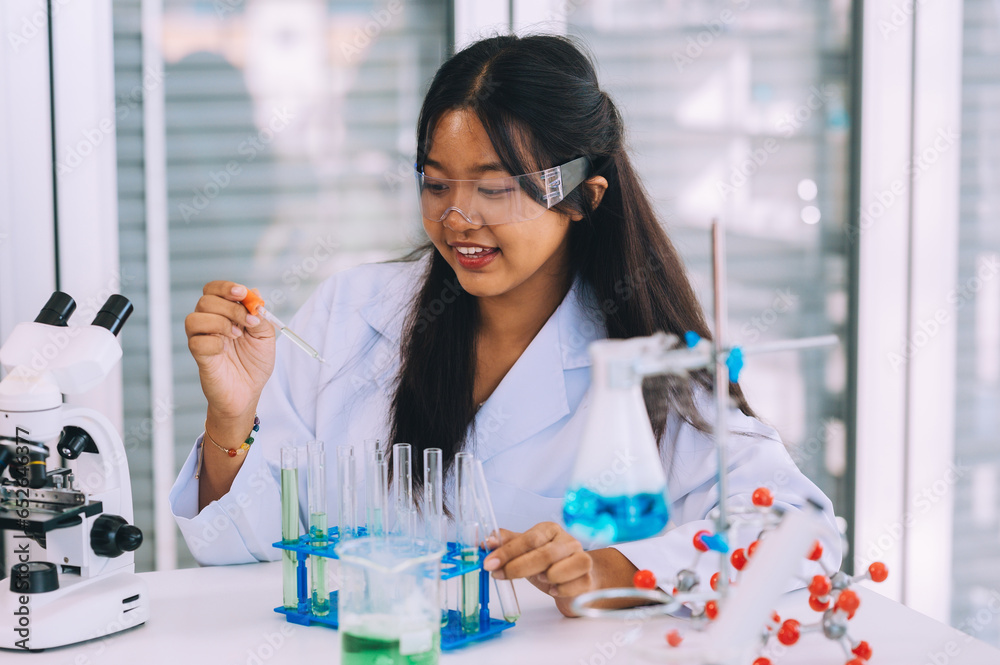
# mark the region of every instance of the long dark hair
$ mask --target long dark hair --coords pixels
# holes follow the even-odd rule
[[[422,170],[436,122],[448,111],[466,109],[474,112],[484,127],[502,164],[511,175],[532,172],[585,156],[591,161],[591,176],[604,176],[609,185],[598,206],[590,206],[580,186],[554,209],[583,217],[569,225],[570,270],[589,288],[610,339],[646,336],[662,330],[681,336],[691,330],[708,339],[711,335],[679,256],[664,231],[627,154],[622,117],[608,94],[600,89],[592,62],[571,40],[553,35],[524,36],[498,36],[474,43],[445,62],[434,77],[421,109],[418,123],[417,167]],[[414,483],[420,482],[423,449],[442,447],[446,469],[461,449],[477,409],[473,397],[478,310],[476,298],[456,288],[457,278],[452,268],[430,244],[420,251],[433,254],[420,292],[406,321],[401,343],[401,367],[393,398],[390,442],[410,442],[415,463]],[[705,371],[686,381],[661,377],[645,379],[642,389],[654,432],[662,447],[668,412],[673,411],[699,429],[708,430],[694,405],[695,383],[711,390],[712,382]],[[737,384],[730,384],[730,392],[744,413],[753,415]],[[444,307],[437,299],[456,290],[461,291]]]

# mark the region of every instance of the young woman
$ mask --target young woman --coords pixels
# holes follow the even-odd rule
[[[600,89],[592,63],[568,40],[553,36],[501,37],[483,40],[456,54],[439,69],[426,96],[418,124],[417,193],[429,244],[407,260],[359,267],[328,278],[297,315],[292,328],[319,347],[324,365],[284,343],[276,344],[273,329],[240,306],[246,287],[226,281],[210,282],[185,327],[209,405],[205,428],[170,494],[175,516],[195,557],[204,565],[277,559],[272,543],[279,539],[278,452],[281,446],[319,438],[331,444],[358,443],[367,438],[410,442],[419,467],[423,448],[443,448],[446,468],[463,448],[483,460],[501,525],[510,530],[504,544],[485,563],[495,576],[524,577],[553,596],[565,614],[573,597],[594,588],[628,585],[637,569],[649,568],[666,576],[691,563],[693,534],[712,525],[705,517],[717,503],[713,444],[700,411],[711,404],[711,383],[700,374],[688,382],[647,380],[643,390],[668,476],[673,529],[658,537],[589,552],[560,526],[562,500],[578,449],[589,398],[590,369],[586,346],[595,339],[643,336],[662,330],[680,335],[689,330],[710,336],[682,264],[659,222],[627,154],[621,117],[610,97]],[[757,485],[770,485],[780,505],[799,508],[810,498],[824,505],[828,519],[827,564],[838,566],[840,548],[829,500],[797,470],[774,431],[756,420],[735,384],[730,429],[750,435],[733,437],[729,483],[731,496],[744,502]],[[253,445],[233,456],[252,430],[256,413],[261,424]]]

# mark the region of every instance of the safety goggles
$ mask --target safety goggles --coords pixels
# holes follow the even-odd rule
[[[586,179],[588,172],[588,158],[580,157],[561,165],[537,172],[515,176],[470,180],[460,180],[432,177],[416,171],[416,181],[422,216],[431,221],[442,222],[454,210],[472,225],[492,225],[526,221],[537,218],[561,201]]]

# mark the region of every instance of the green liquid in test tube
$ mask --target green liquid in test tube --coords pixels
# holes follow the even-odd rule
[[[479,540],[477,516],[477,508],[475,500],[475,458],[469,453],[462,452],[457,454],[455,459],[457,508],[456,525],[461,559],[465,564],[478,561],[478,546]],[[458,610],[461,616],[461,625],[464,633],[471,634],[480,632],[479,571],[475,570],[462,576],[460,582]]]
[[[308,460],[308,491],[310,522],[310,541],[315,546],[326,546],[328,539],[328,531],[326,501],[325,449],[322,441],[311,441],[307,444]],[[311,597],[311,612],[317,616],[326,616],[330,611],[330,597],[327,589],[326,572],[326,557],[310,555],[309,560]]]
[[[286,544],[297,543],[300,533],[299,510],[298,449],[294,447],[282,447],[281,452],[281,493],[282,515],[282,541]],[[297,573],[297,553],[289,550],[282,550],[283,588],[283,608],[290,610],[296,610],[298,606]]]

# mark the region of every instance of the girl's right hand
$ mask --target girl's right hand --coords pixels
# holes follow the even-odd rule
[[[275,331],[270,323],[250,314],[240,302],[248,294],[245,286],[228,281],[214,281],[206,284],[194,311],[185,318],[185,328],[189,349],[198,365],[201,385],[208,402],[210,415],[225,420],[235,420],[253,413],[262,390],[274,367],[275,351]]]

